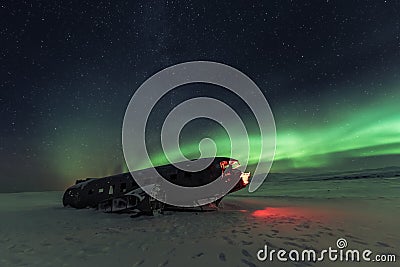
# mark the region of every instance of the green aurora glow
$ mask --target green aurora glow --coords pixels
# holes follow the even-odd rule
[[[226,64],[244,73],[256,83],[269,102],[276,123],[276,152],[271,171],[276,173],[319,174],[400,166],[400,51],[399,47],[400,1],[348,2],[323,1],[320,5],[297,1],[278,2],[258,1],[251,5],[233,1],[228,6],[220,0],[208,7],[206,1],[195,1],[182,5],[160,4],[156,6],[150,1],[125,1],[123,5],[112,2],[98,5],[77,3],[48,1],[44,4],[31,4],[8,5],[4,9],[4,21],[7,25],[2,32],[2,72],[0,100],[2,114],[0,146],[1,192],[60,190],[85,177],[101,177],[128,171],[122,149],[122,125],[126,109],[130,99],[141,84],[152,75],[169,66],[195,60],[208,60]],[[180,151],[189,158],[199,157],[199,142],[206,137],[214,140],[215,146],[205,143],[201,149],[203,157],[211,155],[216,145],[218,156],[231,156],[243,163],[249,159],[248,171],[252,171],[258,161],[265,162],[268,158],[258,159],[260,150],[272,152],[274,148],[261,148],[259,132],[249,106],[231,92],[212,84],[194,83],[178,87],[160,100],[151,113],[146,140],[152,164],[161,165],[169,163],[161,147],[160,128],[169,111],[184,101],[196,97],[211,97],[222,101],[236,111],[248,130],[249,136],[237,140],[240,154],[231,155],[229,136],[217,122],[204,121],[192,122],[183,128],[180,138]],[[131,162],[136,170],[151,167],[139,153],[137,162]],[[165,151],[173,161],[178,161],[178,151]],[[248,157],[242,141],[249,138],[250,152]],[[237,121],[223,121],[233,127],[238,127]]]
[[[338,113],[338,119],[329,123],[321,123],[314,127],[302,129],[279,128],[279,120],[277,124],[277,140],[275,158],[275,170],[314,168],[328,167],[335,164],[334,154],[340,153],[351,158],[400,154],[400,113],[394,97],[378,105],[372,105],[356,112],[343,111]],[[230,141],[226,134],[218,135],[214,140],[217,145],[217,156],[230,156]],[[260,147],[260,136],[254,135],[249,137],[251,151],[248,165],[256,164],[260,159],[256,149]],[[184,155],[191,157],[198,155],[198,142],[182,144],[181,150]],[[169,163],[162,152],[152,156],[153,165],[161,165]],[[203,148],[206,155],[212,155],[213,146]],[[177,155],[177,151],[167,151],[172,159]],[[243,155],[233,155],[234,158],[244,161]],[[283,161],[289,162],[285,164],[278,164]],[[244,146],[243,151],[248,150]],[[140,168],[149,166],[140,166]]]
[[[289,121],[285,124],[280,121],[279,114],[275,114],[277,129],[277,140],[275,156],[271,172],[293,171],[306,169],[331,170],[340,169],[339,162],[360,158],[389,156],[391,157],[400,155],[400,115],[397,103],[400,98],[400,94],[396,93],[391,98],[385,97],[364,105],[356,110],[345,108],[333,114],[328,121],[317,118],[313,120]],[[83,177],[98,177],[128,171],[123,158],[120,143],[114,138],[120,132],[112,131],[99,133],[89,130],[90,126],[86,125],[86,135],[80,135],[62,134],[57,142],[61,144],[56,153],[52,155],[50,161],[55,161],[52,165],[54,171],[69,179]],[[230,156],[230,142],[226,132],[214,131],[209,136],[215,141],[217,148],[217,156]],[[198,141],[201,139],[184,139],[181,143],[181,152],[188,157],[195,157],[199,155]],[[249,159],[250,167],[258,161],[258,151],[260,143],[260,137],[254,134],[249,136],[251,151]],[[157,166],[169,163],[163,152],[153,150],[150,154],[153,164]],[[151,166],[145,162],[136,162],[137,169],[142,169]],[[212,146],[202,148],[206,156],[212,152]],[[176,159],[177,151],[167,151],[171,159]],[[240,161],[244,162],[243,155],[231,155]],[[355,168],[349,164],[345,166],[349,169]]]

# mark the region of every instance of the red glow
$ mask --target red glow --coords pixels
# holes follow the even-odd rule
[[[229,164],[228,161],[221,161],[220,164],[220,166],[223,172],[225,169],[226,169]]]
[[[293,211],[293,209],[285,207],[278,207],[280,208],[274,207],[268,207],[266,208],[261,210],[257,210],[252,213],[253,216],[258,217],[263,217],[278,216],[282,216],[284,217],[296,215]]]
[[[311,219],[317,219],[328,218],[332,216],[332,211],[326,211],[315,208],[295,207],[268,207],[259,210],[255,210],[251,215],[258,218],[281,217],[296,219],[304,218]]]

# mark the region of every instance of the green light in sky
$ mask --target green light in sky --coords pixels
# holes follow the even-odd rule
[[[275,156],[275,162],[284,161],[290,162],[291,166],[285,166],[289,168],[319,168],[335,164],[335,158],[331,156],[337,153],[341,153],[342,157],[357,157],[376,156],[392,154],[400,154],[400,110],[392,101],[388,101],[385,105],[379,106],[373,106],[353,113],[346,111],[338,112],[338,120],[328,123],[322,122],[313,127],[303,128],[292,127],[280,128],[278,122],[277,133],[277,146]],[[230,140],[224,134],[214,139],[218,148],[217,156],[226,156],[230,154]],[[256,153],[250,153],[249,164],[256,164],[259,160],[256,148],[260,146],[260,136],[249,136],[250,146]],[[180,147],[183,153],[190,156],[190,152],[198,152],[198,143],[185,143]],[[168,164],[162,152],[152,156],[153,163],[157,165]],[[243,161],[242,155],[233,155],[232,157]],[[211,152],[212,147],[205,148],[205,152],[209,148]]]
[[[369,103],[354,111],[347,108],[334,112],[335,116],[328,121],[314,121],[311,125],[308,118],[303,118],[297,121],[288,119],[284,123],[280,120],[276,120],[277,128],[277,140],[275,157],[272,171],[281,171],[306,168],[322,168],[336,166],[337,162],[346,158],[358,158],[374,156],[400,155],[400,111],[398,103],[400,96],[397,92],[392,98],[387,97],[375,103]],[[85,124],[87,131],[77,132],[65,132],[57,137],[57,149],[53,151],[49,158],[50,166],[56,170],[62,176],[68,178],[99,177],[123,171],[127,171],[120,146],[120,139],[116,138],[119,134],[118,129],[111,131],[97,132]],[[210,134],[217,147],[217,156],[230,156],[230,141],[226,133],[215,131],[214,137]],[[259,161],[260,137],[256,133],[248,136],[250,145],[249,165],[255,164]],[[199,153],[198,142],[183,139],[181,143],[181,152],[188,157],[196,157]],[[169,164],[163,152],[154,151],[150,154],[154,166]],[[139,169],[150,167],[142,162],[138,162],[134,164]],[[172,159],[176,158],[177,151],[167,151]],[[231,155],[242,162],[246,160],[241,155]],[[203,152],[212,151],[214,147],[204,146]]]

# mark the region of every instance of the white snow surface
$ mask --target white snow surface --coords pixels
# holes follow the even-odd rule
[[[400,261],[399,251],[400,243],[400,198],[394,194],[399,188],[399,179],[384,179],[381,183],[374,180],[371,184],[364,180],[354,180],[345,184],[333,180],[331,186],[329,182],[303,181],[280,194],[267,191],[272,188],[279,189],[278,184],[262,189],[263,194],[271,197],[246,194],[225,197],[218,212],[171,212],[151,217],[130,218],[127,214],[109,214],[91,209],[80,209],[66,208],[62,206],[62,192],[8,193],[0,195],[0,266],[131,266],[211,266],[354,266],[354,263],[338,262],[277,262],[259,262],[255,254],[266,244],[271,248],[284,250],[313,248],[319,250],[335,247],[337,238],[346,238],[349,248],[362,250],[369,249],[376,253],[388,253],[397,254],[397,261]],[[380,266],[399,266],[398,263],[385,263]],[[379,266],[375,263],[363,263],[369,266]],[[333,190],[327,192],[327,186]],[[341,185],[343,190],[336,189]]]

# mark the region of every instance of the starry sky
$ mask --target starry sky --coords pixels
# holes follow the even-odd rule
[[[99,177],[126,171],[121,144],[121,129],[125,109],[136,89],[150,76],[166,67],[186,61],[207,60],[227,64],[247,74],[260,88],[268,100],[274,115],[277,129],[277,148],[272,172],[286,172],[331,171],[386,167],[400,164],[400,3],[396,1],[242,1],[3,1],[0,6],[0,105],[1,109],[0,132],[0,192],[64,189],[78,178]],[[165,164],[165,158],[160,149],[159,130],[163,120],[170,110],[182,101],[198,96],[210,96],[229,103],[250,127],[250,144],[256,148],[259,144],[258,131],[251,114],[244,104],[227,90],[213,85],[193,84],[177,88],[161,100],[150,117],[148,147],[155,164]],[[225,131],[212,121],[200,119],[189,124],[182,130],[181,143],[182,152],[190,158],[198,155],[198,141],[205,137],[214,138],[220,156],[229,152],[229,142]],[[137,168],[148,167],[139,162]]]

